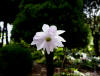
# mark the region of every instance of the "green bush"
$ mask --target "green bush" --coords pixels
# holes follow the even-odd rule
[[[24,48],[17,44],[12,44],[14,45],[10,44],[12,45],[8,45],[2,48],[0,48],[0,73],[1,75],[0,76],[27,76],[32,70],[32,64],[33,60],[32,62],[32,57],[31,53],[28,48]]]
[[[61,29],[67,31],[61,36],[64,37],[66,41],[65,46],[71,49],[72,48],[80,48],[87,47],[85,46],[89,43],[90,37],[89,35],[90,31],[89,27],[88,25],[84,23],[84,18],[82,8],[83,10],[83,0],[74,0],[73,3],[69,0],[22,0],[21,5],[19,6],[21,11],[18,14],[14,22],[13,23],[12,35],[11,37],[14,41],[18,42],[22,39],[26,42],[30,44],[31,43],[36,32],[41,31],[42,25],[45,24],[52,25],[56,25],[59,30]]]

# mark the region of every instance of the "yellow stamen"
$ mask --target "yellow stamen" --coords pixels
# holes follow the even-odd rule
[[[51,38],[50,37],[46,37],[46,41],[49,42],[51,41]]]

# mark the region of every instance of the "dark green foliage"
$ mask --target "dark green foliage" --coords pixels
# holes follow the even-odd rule
[[[89,31],[89,27],[84,25],[84,19],[82,11],[83,1],[81,0],[75,0],[72,2],[69,0],[51,0],[43,1],[45,0],[34,2],[34,0],[23,0],[23,1],[20,6],[21,11],[18,15],[15,21],[14,22],[14,26],[12,32],[12,38],[16,41],[20,41],[20,39],[22,39],[29,43],[31,43],[32,39],[32,38],[35,34],[36,32],[41,31],[42,25],[44,24],[55,25],[59,28],[57,29],[62,29],[66,31],[63,35],[64,39],[65,37],[66,42],[66,46],[69,48],[82,47],[86,46],[89,42],[88,37]]]
[[[19,11],[19,10],[18,6],[21,0],[1,0],[0,3],[0,11],[1,9],[0,14],[0,21],[5,21],[11,23],[15,20],[16,15]]]
[[[0,74],[3,74],[1,75],[0,76],[27,76],[27,74],[29,74],[32,70],[32,64],[33,60],[32,62],[32,56],[29,50],[30,49],[24,48],[16,44],[12,44],[14,45],[8,45],[2,48],[0,48]]]
[[[63,48],[58,48],[58,50],[55,50],[54,53],[54,59],[53,57],[54,61],[54,66],[57,67],[62,67],[64,63],[63,61],[64,59],[64,52]],[[66,52],[68,52],[67,50]]]
[[[35,48],[35,50],[32,54],[32,56],[33,60],[40,59],[44,56],[43,55],[41,51],[39,49],[38,52]]]

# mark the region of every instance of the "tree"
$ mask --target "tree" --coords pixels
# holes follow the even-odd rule
[[[23,0],[21,3],[20,8],[21,12],[17,15],[17,17],[14,22],[14,25],[12,33],[12,38],[16,41],[20,41],[20,39],[22,39],[29,43],[31,43],[32,39],[32,38],[37,31],[37,29],[40,30],[43,24],[56,25],[58,28],[63,29],[66,31],[65,35],[63,36],[66,40],[67,41],[66,44],[67,47],[72,48],[78,47],[78,48],[86,46],[89,42],[88,36],[89,34],[89,27],[85,25],[84,24],[83,9],[82,11],[83,7],[83,1],[81,0],[77,0],[73,1],[73,3],[69,0],[65,1],[67,0],[61,0],[63,1],[57,0],[59,1],[53,0],[46,0],[48,1],[43,0],[39,1],[29,0]]]
[[[0,21],[4,21],[4,25],[2,33],[2,43],[1,43],[3,46],[4,34],[5,32],[6,34],[6,44],[8,44],[8,36],[7,23],[11,23],[15,20],[16,14],[17,14],[19,9],[18,10],[18,6],[20,2],[20,0],[2,0],[0,3],[0,10],[1,8],[0,15]]]
[[[83,10],[83,1],[81,0],[75,0],[72,2],[69,0],[37,0],[39,1],[33,0],[24,0],[20,3],[22,4],[19,6],[21,11],[20,12],[17,16],[13,24],[14,26],[13,25],[12,35],[12,39],[14,39],[14,41],[20,42],[21,39],[30,44],[32,41],[32,39],[35,34],[39,29],[40,31],[43,24],[55,25],[59,28],[57,29],[62,29],[66,31],[66,32],[63,36],[66,40],[65,48],[66,46],[71,49],[72,48],[76,48],[85,47],[89,42],[88,36],[89,34],[89,27],[84,24]],[[53,73],[54,67],[52,63],[53,61],[53,53],[50,53],[50,55],[44,54],[46,55],[47,67],[47,76],[53,76]]]
[[[0,27],[0,40],[1,38],[1,25]],[[0,48],[2,46],[1,42],[0,44]]]
[[[87,19],[90,26],[89,26],[92,32],[92,35],[94,39],[93,41],[94,43],[95,52],[97,56],[100,56],[99,45],[99,40],[100,36],[99,31],[100,28],[98,20],[99,20],[99,17],[97,17],[97,14],[100,8],[99,5],[100,7],[100,1],[98,0],[85,0],[84,5],[84,11],[86,11],[89,16],[89,18]]]

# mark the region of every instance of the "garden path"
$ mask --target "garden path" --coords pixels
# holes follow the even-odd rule
[[[40,64],[34,63],[34,67],[32,71],[32,75],[30,76],[46,76],[46,71],[47,73],[46,69],[46,66],[42,64]],[[91,70],[89,70],[91,71],[82,69],[79,71],[85,74],[87,74],[91,76],[100,76],[100,70],[99,70],[95,72]],[[55,73],[60,74],[59,68],[56,68]]]

